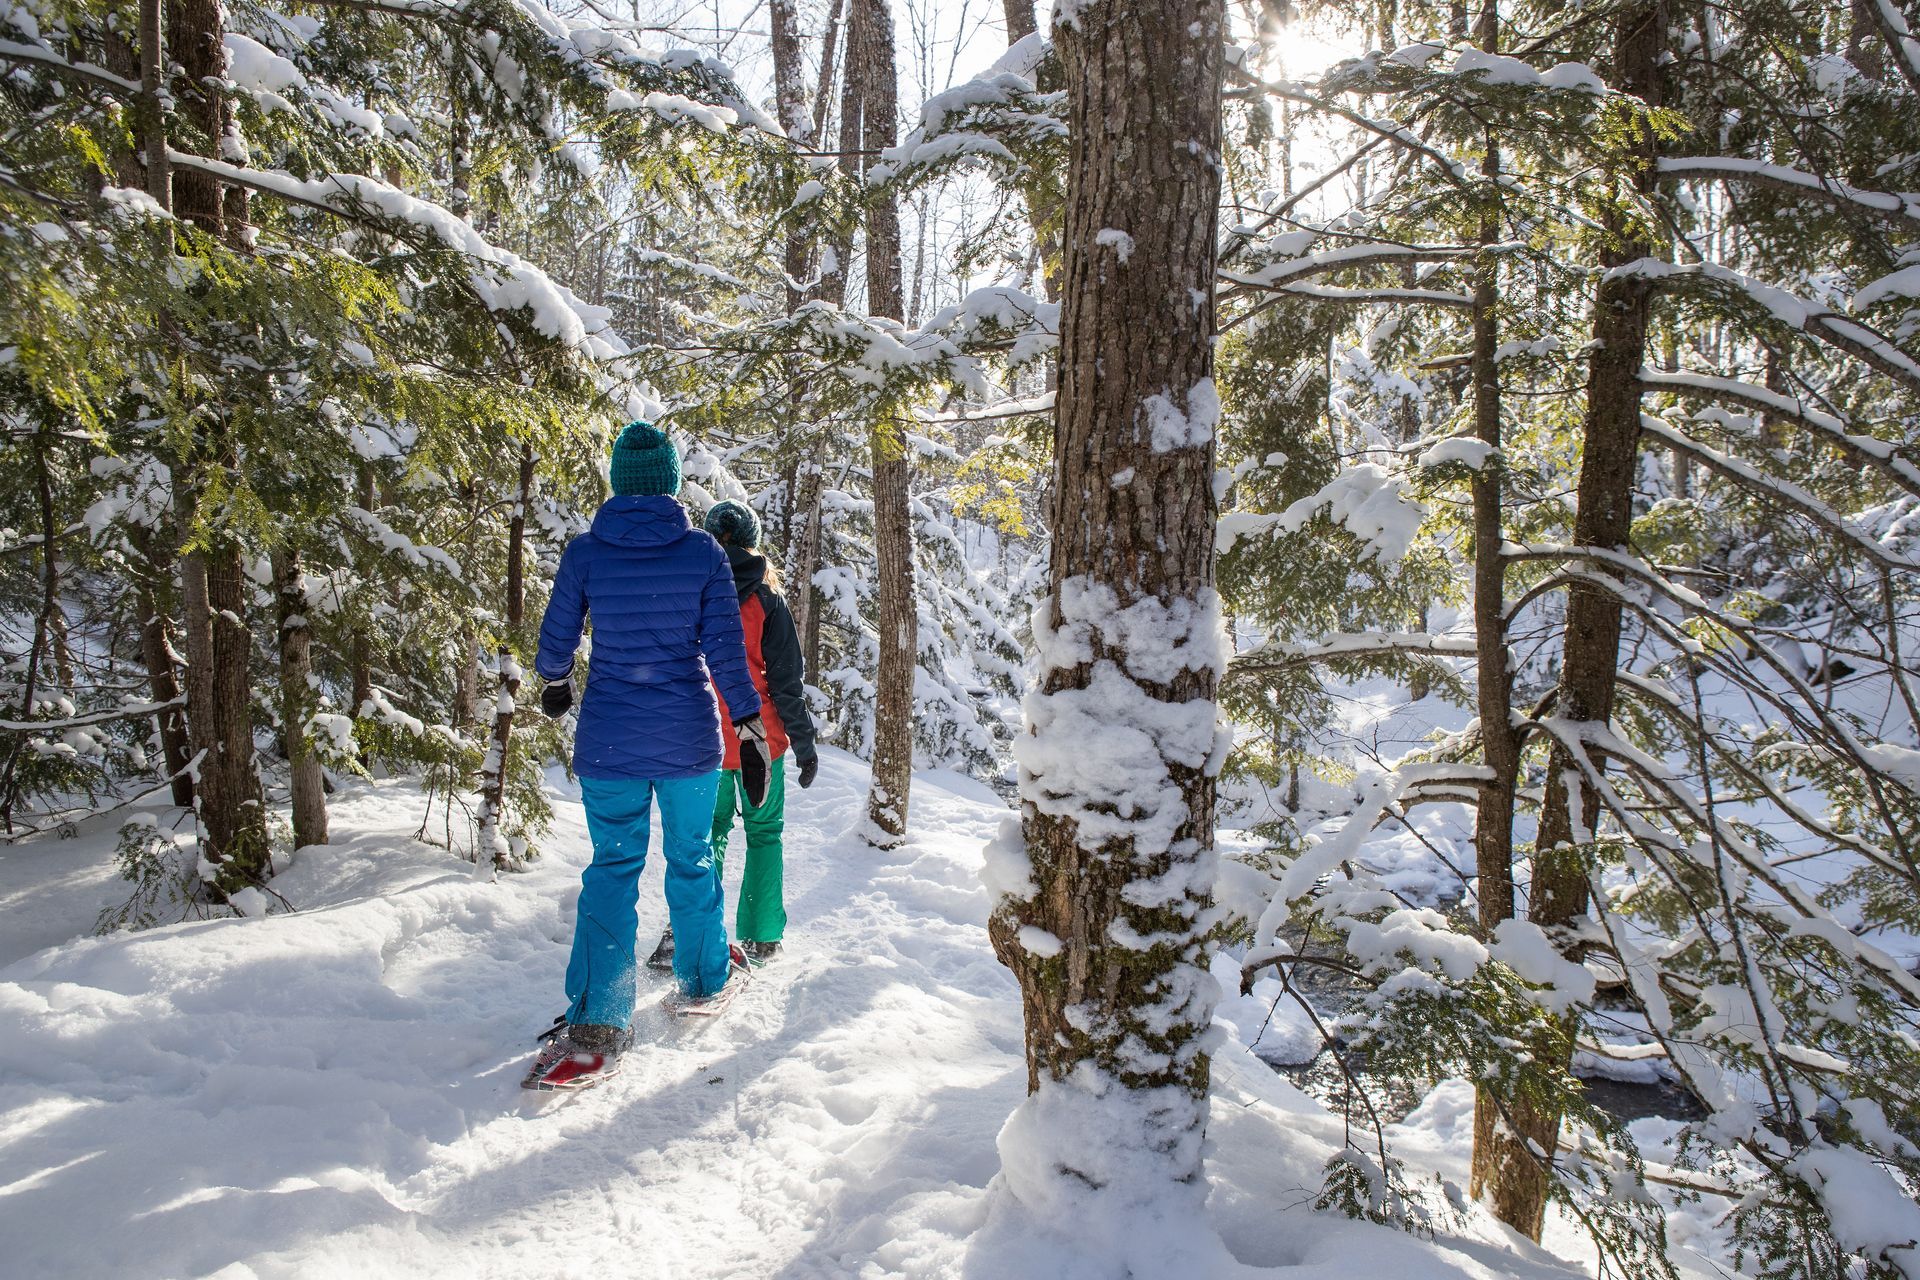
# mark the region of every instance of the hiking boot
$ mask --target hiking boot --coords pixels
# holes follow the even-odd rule
[[[670,926],[661,936],[659,943],[646,960],[647,967],[657,970],[672,971],[675,946],[673,931]]]
[[[749,963],[756,967],[765,965],[779,953],[782,945],[778,939],[771,941],[745,941],[740,944]]]

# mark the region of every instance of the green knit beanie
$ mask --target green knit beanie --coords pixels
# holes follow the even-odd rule
[[[760,544],[761,524],[755,512],[746,504],[733,500],[725,500],[714,505],[705,516],[704,529],[721,543],[752,551]]]
[[[681,487],[681,464],[678,451],[664,432],[643,421],[634,421],[625,428],[615,443],[610,468],[610,479],[615,495],[676,495]]]

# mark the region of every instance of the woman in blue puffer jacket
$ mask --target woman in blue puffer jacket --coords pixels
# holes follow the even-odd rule
[[[529,1088],[578,1087],[610,1072],[627,1043],[636,990],[637,884],[646,852],[652,800],[660,802],[669,916],[678,943],[673,964],[683,1003],[714,999],[746,963],[726,939],[722,892],[708,843],[723,752],[719,711],[709,679],[721,690],[743,746],[752,741],[763,794],[766,758],[759,697],[750,675],[731,563],[713,538],[693,525],[675,497],[680,487],[679,454],[664,432],[637,421],[624,430],[615,445],[609,474],[615,494],[564,551],[543,621],[535,667],[543,679],[542,710],[558,718],[572,703],[571,673],[585,620],[592,617],[594,647],[573,750],[594,854],[583,875],[566,984],[566,1020],[527,1078]]]

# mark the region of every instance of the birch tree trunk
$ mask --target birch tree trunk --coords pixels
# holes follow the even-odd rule
[[[871,787],[867,805],[867,838],[879,848],[897,845],[906,833],[913,763],[914,693],[918,632],[914,593],[910,496],[911,471],[903,422],[885,406],[870,433],[877,568],[877,612],[878,652]],[[861,151],[874,153],[896,146],[897,90],[892,17],[886,0],[852,0],[847,75],[860,81]],[[897,321],[904,315],[898,203],[890,193],[870,198],[867,219],[868,313]]]
[[[1175,1185],[1200,1195],[1209,1069],[1202,1038],[1218,991],[1204,969],[1201,934],[1212,885],[1215,776],[1222,750],[1214,698],[1226,657],[1214,578],[1214,281],[1220,173],[1223,8],[1219,0],[1104,0],[1054,27],[1069,96],[1071,155],[1065,211],[1062,330],[1050,518],[1050,595],[1036,626],[1042,666],[1026,705],[1029,732],[1014,748],[1021,767],[1022,821],[990,850],[988,876],[1000,897],[989,927],[994,949],[1021,982],[1030,1098],[1015,1115],[1001,1141],[1037,1144],[1052,1161],[1046,1170],[1007,1164],[1008,1189],[1034,1207],[1075,1186],[1101,1188],[1108,1204],[1156,1201]]]
[[[1645,278],[1605,276],[1597,289],[1572,542],[1578,547],[1623,551],[1629,542],[1640,429],[1642,376],[1654,288]],[[1597,794],[1564,748],[1549,753],[1545,792],[1533,856],[1529,917],[1571,951],[1576,922],[1588,911],[1592,840],[1599,806]],[[1538,1241],[1542,1228],[1561,1114],[1517,1099],[1504,1103],[1496,1150],[1476,1154],[1473,1178],[1482,1198],[1500,1219]],[[1563,665],[1553,710],[1556,720],[1570,724],[1610,722],[1616,690],[1623,608],[1617,589],[1583,578],[1568,589]],[[1665,6],[1657,0],[1622,10],[1615,20],[1614,86],[1655,106],[1660,104],[1660,63],[1668,18]],[[1617,195],[1601,213],[1606,232],[1600,265],[1609,269],[1653,255],[1657,246],[1633,202]],[[1653,191],[1655,148],[1651,134],[1643,131],[1622,181],[1643,199]],[[1538,1061],[1567,1064],[1573,1049],[1573,1023],[1563,1018],[1550,1042],[1530,1047]]]

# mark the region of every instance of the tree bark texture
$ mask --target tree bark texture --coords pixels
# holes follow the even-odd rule
[[[173,210],[172,185],[163,103],[164,0],[140,0],[139,21],[139,57],[142,92],[140,110],[144,152],[146,190],[164,212]]]
[[[166,0],[166,48],[176,73],[172,89],[175,99],[175,118],[185,124],[186,132],[174,142],[180,151],[219,159],[219,143],[228,123],[229,109],[225,98],[207,86],[219,84],[226,77],[227,59],[224,43],[223,10],[220,0]],[[224,225],[221,184],[211,175],[184,169],[171,177],[175,212],[212,237],[221,237]]]
[[[1606,278],[1597,289],[1572,542],[1579,547],[1624,551],[1629,541],[1640,432],[1641,373],[1645,360],[1654,288],[1643,278]],[[1549,753],[1544,800],[1534,848],[1528,916],[1563,942],[1589,905],[1590,854],[1599,801],[1570,755],[1558,746]],[[1618,591],[1586,579],[1569,585],[1563,663],[1552,714],[1562,722],[1607,724],[1613,711],[1623,614]],[[1536,1240],[1541,1236],[1551,1169],[1535,1152],[1555,1151],[1561,1116],[1556,1108],[1536,1109],[1514,1099],[1497,1134],[1499,1151],[1475,1157],[1475,1183],[1497,1217]],[[1659,63],[1668,19],[1665,6],[1657,1],[1623,10],[1616,18],[1613,85],[1655,106],[1661,102]],[[1653,255],[1657,247],[1633,204],[1623,198],[1609,202],[1602,219],[1607,232],[1600,264],[1609,269]],[[1653,192],[1655,146],[1651,133],[1643,130],[1627,172],[1619,176],[1643,200]],[[1573,1026],[1562,1021],[1548,1043],[1532,1046],[1537,1061],[1567,1063],[1573,1049]]]
[[[248,594],[239,546],[216,515],[201,509],[212,475],[238,467],[220,405],[204,406],[189,453],[174,470],[176,518],[187,549],[180,559],[185,636],[188,654],[187,698],[190,738],[198,760],[195,789],[204,858],[221,869],[214,890],[228,894],[260,880],[269,861],[264,806],[255,764],[250,699],[251,634],[246,621]],[[225,79],[227,67],[221,6],[217,0],[172,0],[167,9],[167,51],[176,71],[176,115],[189,129],[178,141],[180,150],[216,157],[228,118],[225,98],[205,87]],[[211,237],[225,238],[228,209],[218,181],[183,170],[172,177],[175,212]]]
[[[1009,46],[1038,31],[1034,0],[1004,0],[1003,6]]]
[[[1485,939],[1515,914],[1514,867],[1514,821],[1520,763],[1518,734],[1513,724],[1513,685],[1507,633],[1502,473],[1496,453],[1475,473],[1471,486],[1473,529],[1473,611],[1476,641],[1477,706],[1483,761],[1493,776],[1479,787],[1474,834],[1480,928]],[[1474,279],[1472,372],[1475,436],[1497,450],[1502,446],[1502,401],[1497,350],[1499,342],[1499,258],[1489,252],[1481,260]],[[1499,1183],[1502,1170],[1527,1153],[1510,1150],[1511,1138],[1502,1118],[1505,1100],[1485,1085],[1477,1090],[1470,1192],[1479,1197]],[[1489,3],[1478,18],[1476,43],[1490,54],[1498,51],[1497,9]],[[1497,139],[1488,134],[1482,168],[1489,200],[1493,200],[1501,168]],[[1478,237],[1483,248],[1498,244],[1502,232],[1496,205],[1483,218]]]
[[[795,0],[769,0],[776,106],[782,126],[795,144],[804,147],[811,144],[813,131],[812,117],[807,106],[801,40]]]
[[[140,620],[140,648],[147,671],[152,700],[158,704],[179,704],[183,691],[179,675],[181,659],[175,648],[171,582],[172,558],[161,554],[152,531],[136,528],[130,531],[130,541],[142,564],[135,581],[135,604]],[[187,808],[193,804],[193,782],[187,771],[191,756],[184,706],[173,705],[155,715],[164,769],[171,780],[171,793],[175,804]]]
[[[295,848],[327,844],[329,837],[324,771],[308,737],[308,725],[315,703],[312,669],[312,634],[307,618],[301,557],[297,551],[283,549],[271,558],[275,585],[280,671],[280,710],[283,736],[290,772],[293,839]]]
[[[870,433],[877,568],[877,666],[871,788],[867,806],[868,840],[883,848],[898,844],[906,833],[913,763],[915,678],[918,642],[917,611],[914,594],[910,489],[911,469],[903,422],[885,404]],[[847,74],[860,82],[861,151],[872,153],[896,146],[897,85],[892,20],[887,0],[852,0]],[[900,226],[895,198],[889,193],[870,197],[867,216],[868,313],[896,321],[904,317]]]
[[[1021,982],[1030,1088],[1039,1104],[1062,1081],[1071,1093],[1098,1078],[1128,1097],[1160,1099],[1130,1135],[1166,1179],[1197,1181],[1210,1068],[1200,1040],[1210,1018],[1214,989],[1203,971],[1199,921],[1211,894],[1218,678],[1225,659],[1214,585],[1214,281],[1220,173],[1223,6],[1216,0],[1111,0],[1088,5],[1054,30],[1069,96],[1071,155],[1066,201],[1055,462],[1049,503],[1050,595],[1042,616],[1042,669],[1027,702],[1029,733],[1016,744],[1023,802],[1020,832],[996,845],[995,866],[1014,865],[1019,875],[991,872],[1002,895],[989,926],[996,953]],[[1056,1126],[1058,1166],[1081,1178],[1094,1177]]]
[[[836,54],[841,45],[843,0],[831,0],[824,27],[817,93],[812,111],[812,136],[816,141],[822,138],[826,128],[827,114],[832,99],[836,70]]]
[[[263,802],[254,760],[250,698],[251,635],[246,625],[247,589],[240,556],[228,540],[194,543],[180,560],[187,657],[187,699],[190,740],[197,759],[195,792],[204,858],[221,869],[213,889],[229,894],[261,879],[267,867],[268,850]],[[191,537],[201,492],[183,485],[176,476],[176,512],[183,532]]]

